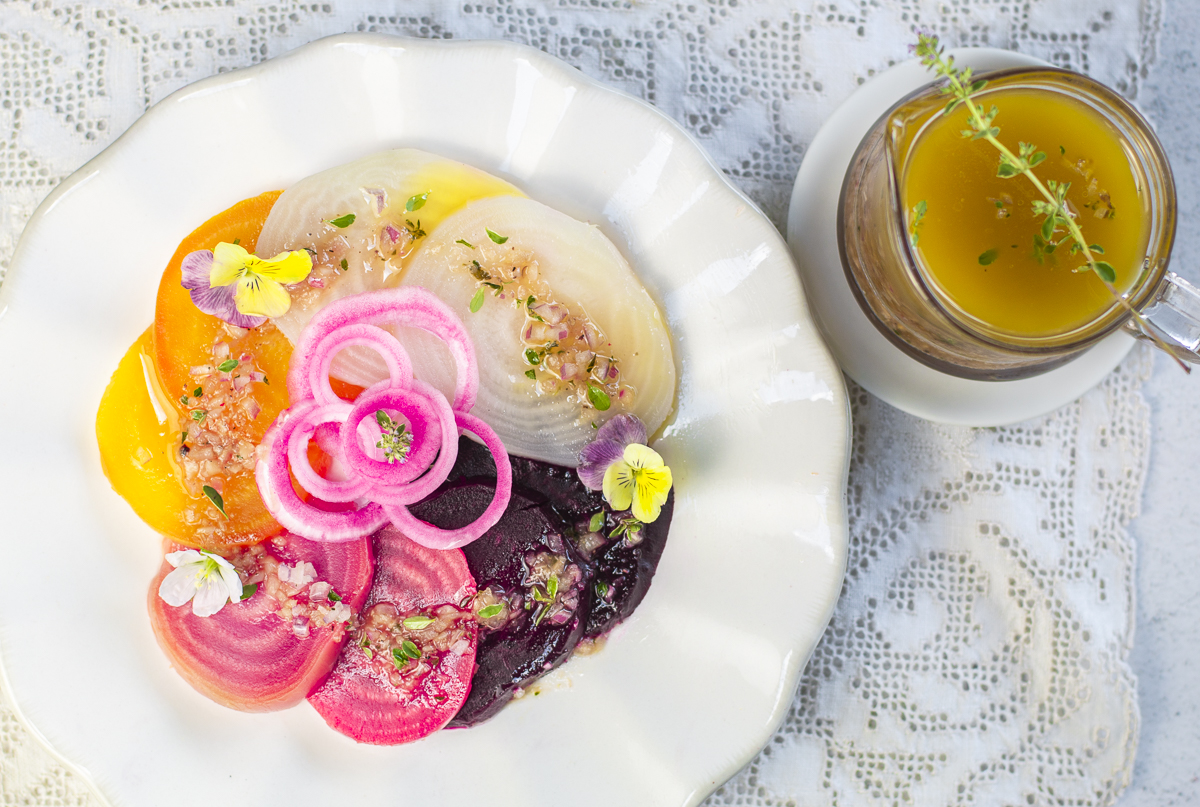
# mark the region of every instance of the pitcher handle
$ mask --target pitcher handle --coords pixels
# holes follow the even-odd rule
[[[1193,364],[1200,363],[1200,289],[1173,272],[1167,272],[1156,294],[1141,312],[1143,324],[1132,318],[1124,327],[1137,338],[1154,341],[1160,347],[1168,347],[1177,358]],[[1159,339],[1146,331],[1146,324],[1154,329]]]

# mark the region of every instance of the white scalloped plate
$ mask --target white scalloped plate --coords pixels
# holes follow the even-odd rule
[[[780,235],[677,125],[641,102],[605,87],[541,52],[503,42],[432,42],[350,34],[320,41],[266,64],[200,81],[155,106],[114,144],[64,182],[38,209],[22,237],[0,301],[0,519],[0,636],[7,675],[23,717],[114,804],[339,804],[348,794],[365,804],[693,805],[744,765],[770,737],[792,701],[798,674],[823,630],[840,588],[847,544],[844,493],[848,439],[847,403],[841,377],[809,318],[794,266]],[[676,473],[677,502],[670,540],[648,598],[598,655],[574,660],[550,677],[540,694],[517,701],[485,725],[396,748],[361,747],[330,730],[307,705],[269,715],[232,712],[201,698],[173,673],[155,645],[145,614],[145,590],[159,563],[159,541],[112,491],[100,469],[92,422],[100,396],[122,353],[152,319],[157,277],[180,239],[199,223],[235,201],[376,151],[399,146],[426,148],[505,176],[539,200],[597,224],[621,247],[668,314],[677,348],[680,411],[657,446]]]

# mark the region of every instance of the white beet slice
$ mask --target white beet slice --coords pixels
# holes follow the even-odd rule
[[[595,434],[594,426],[623,411],[637,415],[654,435],[673,409],[676,384],[670,337],[661,311],[620,252],[600,230],[528,198],[498,197],[473,202],[446,220],[419,245],[399,282],[424,287],[448,304],[462,319],[475,344],[480,374],[480,391],[473,413],[493,427],[511,454],[574,467],[580,450]],[[535,259],[540,279],[549,284],[553,300],[573,313],[583,313],[606,337],[601,351],[616,359],[626,399],[612,397],[610,409],[600,412],[586,404],[585,384],[551,394],[539,393],[537,383],[526,376],[530,368],[521,334],[528,321],[523,306],[514,305],[510,286],[502,299],[486,287],[482,305],[474,313],[469,309],[480,285],[469,269],[475,260],[485,267],[502,263],[509,255],[519,262]],[[453,367],[448,351],[427,334],[413,331],[399,334],[413,358],[415,373],[442,389],[453,391]],[[495,244],[487,230],[506,240]]]
[[[429,232],[437,223],[472,199],[498,194],[520,194],[515,187],[489,174],[456,161],[416,149],[397,149],[383,152],[307,177],[285,191],[274,205],[258,240],[256,254],[266,258],[288,250],[307,249],[314,251],[314,272],[310,281],[292,288],[292,309],[273,321],[294,344],[315,310],[341,297],[382,287],[386,278],[400,271],[410,244],[407,221]],[[430,191],[421,208],[409,212],[405,206],[411,198]],[[330,223],[353,214],[355,220],[343,228]],[[388,226],[402,237],[398,244],[389,237]]]

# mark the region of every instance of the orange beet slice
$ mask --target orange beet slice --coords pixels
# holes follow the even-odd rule
[[[186,477],[183,454],[198,448],[197,440],[206,428],[252,450],[278,414],[288,405],[285,381],[292,345],[271,324],[243,333],[228,330],[221,321],[198,310],[180,284],[180,262],[190,252],[237,240],[251,250],[279,191],[242,201],[209,220],[182,242],[164,272],[159,289],[154,324],[125,355],[105,393],[97,415],[97,435],[103,467],[113,487],[151,528],[177,543],[216,550],[255,543],[282,532],[282,528],[268,513],[257,490],[250,451],[236,455],[247,460],[240,468],[224,463],[219,485],[210,484],[223,498],[224,514],[203,491],[203,479]],[[194,396],[198,387],[208,392],[207,402],[248,379],[237,377],[238,369],[221,380],[198,379],[193,369],[214,363],[214,343],[225,343],[230,357],[252,357],[242,366],[256,369],[263,378],[237,391],[238,407],[211,406],[214,416],[196,420],[202,403]]]

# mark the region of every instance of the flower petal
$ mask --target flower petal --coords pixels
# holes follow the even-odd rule
[[[239,245],[222,242],[217,244],[213,251],[213,262],[210,269],[209,284],[213,287],[225,286],[231,284],[245,274],[246,265],[250,255],[244,248]]]
[[[614,416],[599,428],[596,435],[596,441],[610,440],[618,443],[623,447],[632,443],[647,444],[648,440],[645,426],[637,416],[625,413]]]
[[[220,611],[229,600],[229,593],[220,575],[208,575],[199,584],[192,602],[192,610],[194,615],[198,617],[210,617]]]
[[[225,562],[219,565],[220,578],[228,594],[228,599],[232,602],[237,602],[241,600],[244,587],[240,577],[231,564]]]
[[[664,465],[656,468],[645,468],[634,471],[635,483],[635,491],[633,496],[632,511],[635,518],[644,523],[651,523],[659,517],[661,506],[666,502],[672,483],[672,475],[670,469]]]
[[[202,572],[202,565],[195,563],[185,563],[172,571],[163,579],[159,589],[159,596],[169,605],[177,607],[185,604],[193,598],[197,591],[198,577]]]
[[[181,285],[187,289],[210,289],[210,282],[211,269],[213,262],[213,252],[209,250],[201,250],[192,252],[185,256],[181,264]]]
[[[645,445],[634,443],[626,445],[623,454],[623,460],[635,469],[647,469],[660,468],[665,466],[663,459],[657,452]]]
[[[165,559],[172,567],[177,568],[185,564],[198,563],[202,561],[202,556],[200,552],[194,549],[187,549],[169,553],[165,555]]]
[[[306,250],[297,250],[281,254],[269,259],[250,258],[247,265],[251,272],[282,284],[290,284],[297,283],[303,280],[309,275],[313,268],[311,256]]]
[[[226,319],[236,312],[234,296],[235,286],[226,286],[211,288],[206,285],[204,287],[194,288],[189,290],[192,301],[202,312],[222,319]]]
[[[616,511],[627,510],[631,505],[635,488],[633,469],[623,460],[618,460],[609,466],[603,478],[603,495],[611,507]]]
[[[281,285],[273,280],[255,275],[249,275],[238,281],[235,296],[236,308],[240,313],[251,316],[278,317],[287,312],[291,303],[291,296]]]
[[[624,444],[609,440],[597,440],[585,445],[580,453],[577,471],[579,477],[586,487],[592,490],[602,490],[605,473],[610,465],[623,457]]]

